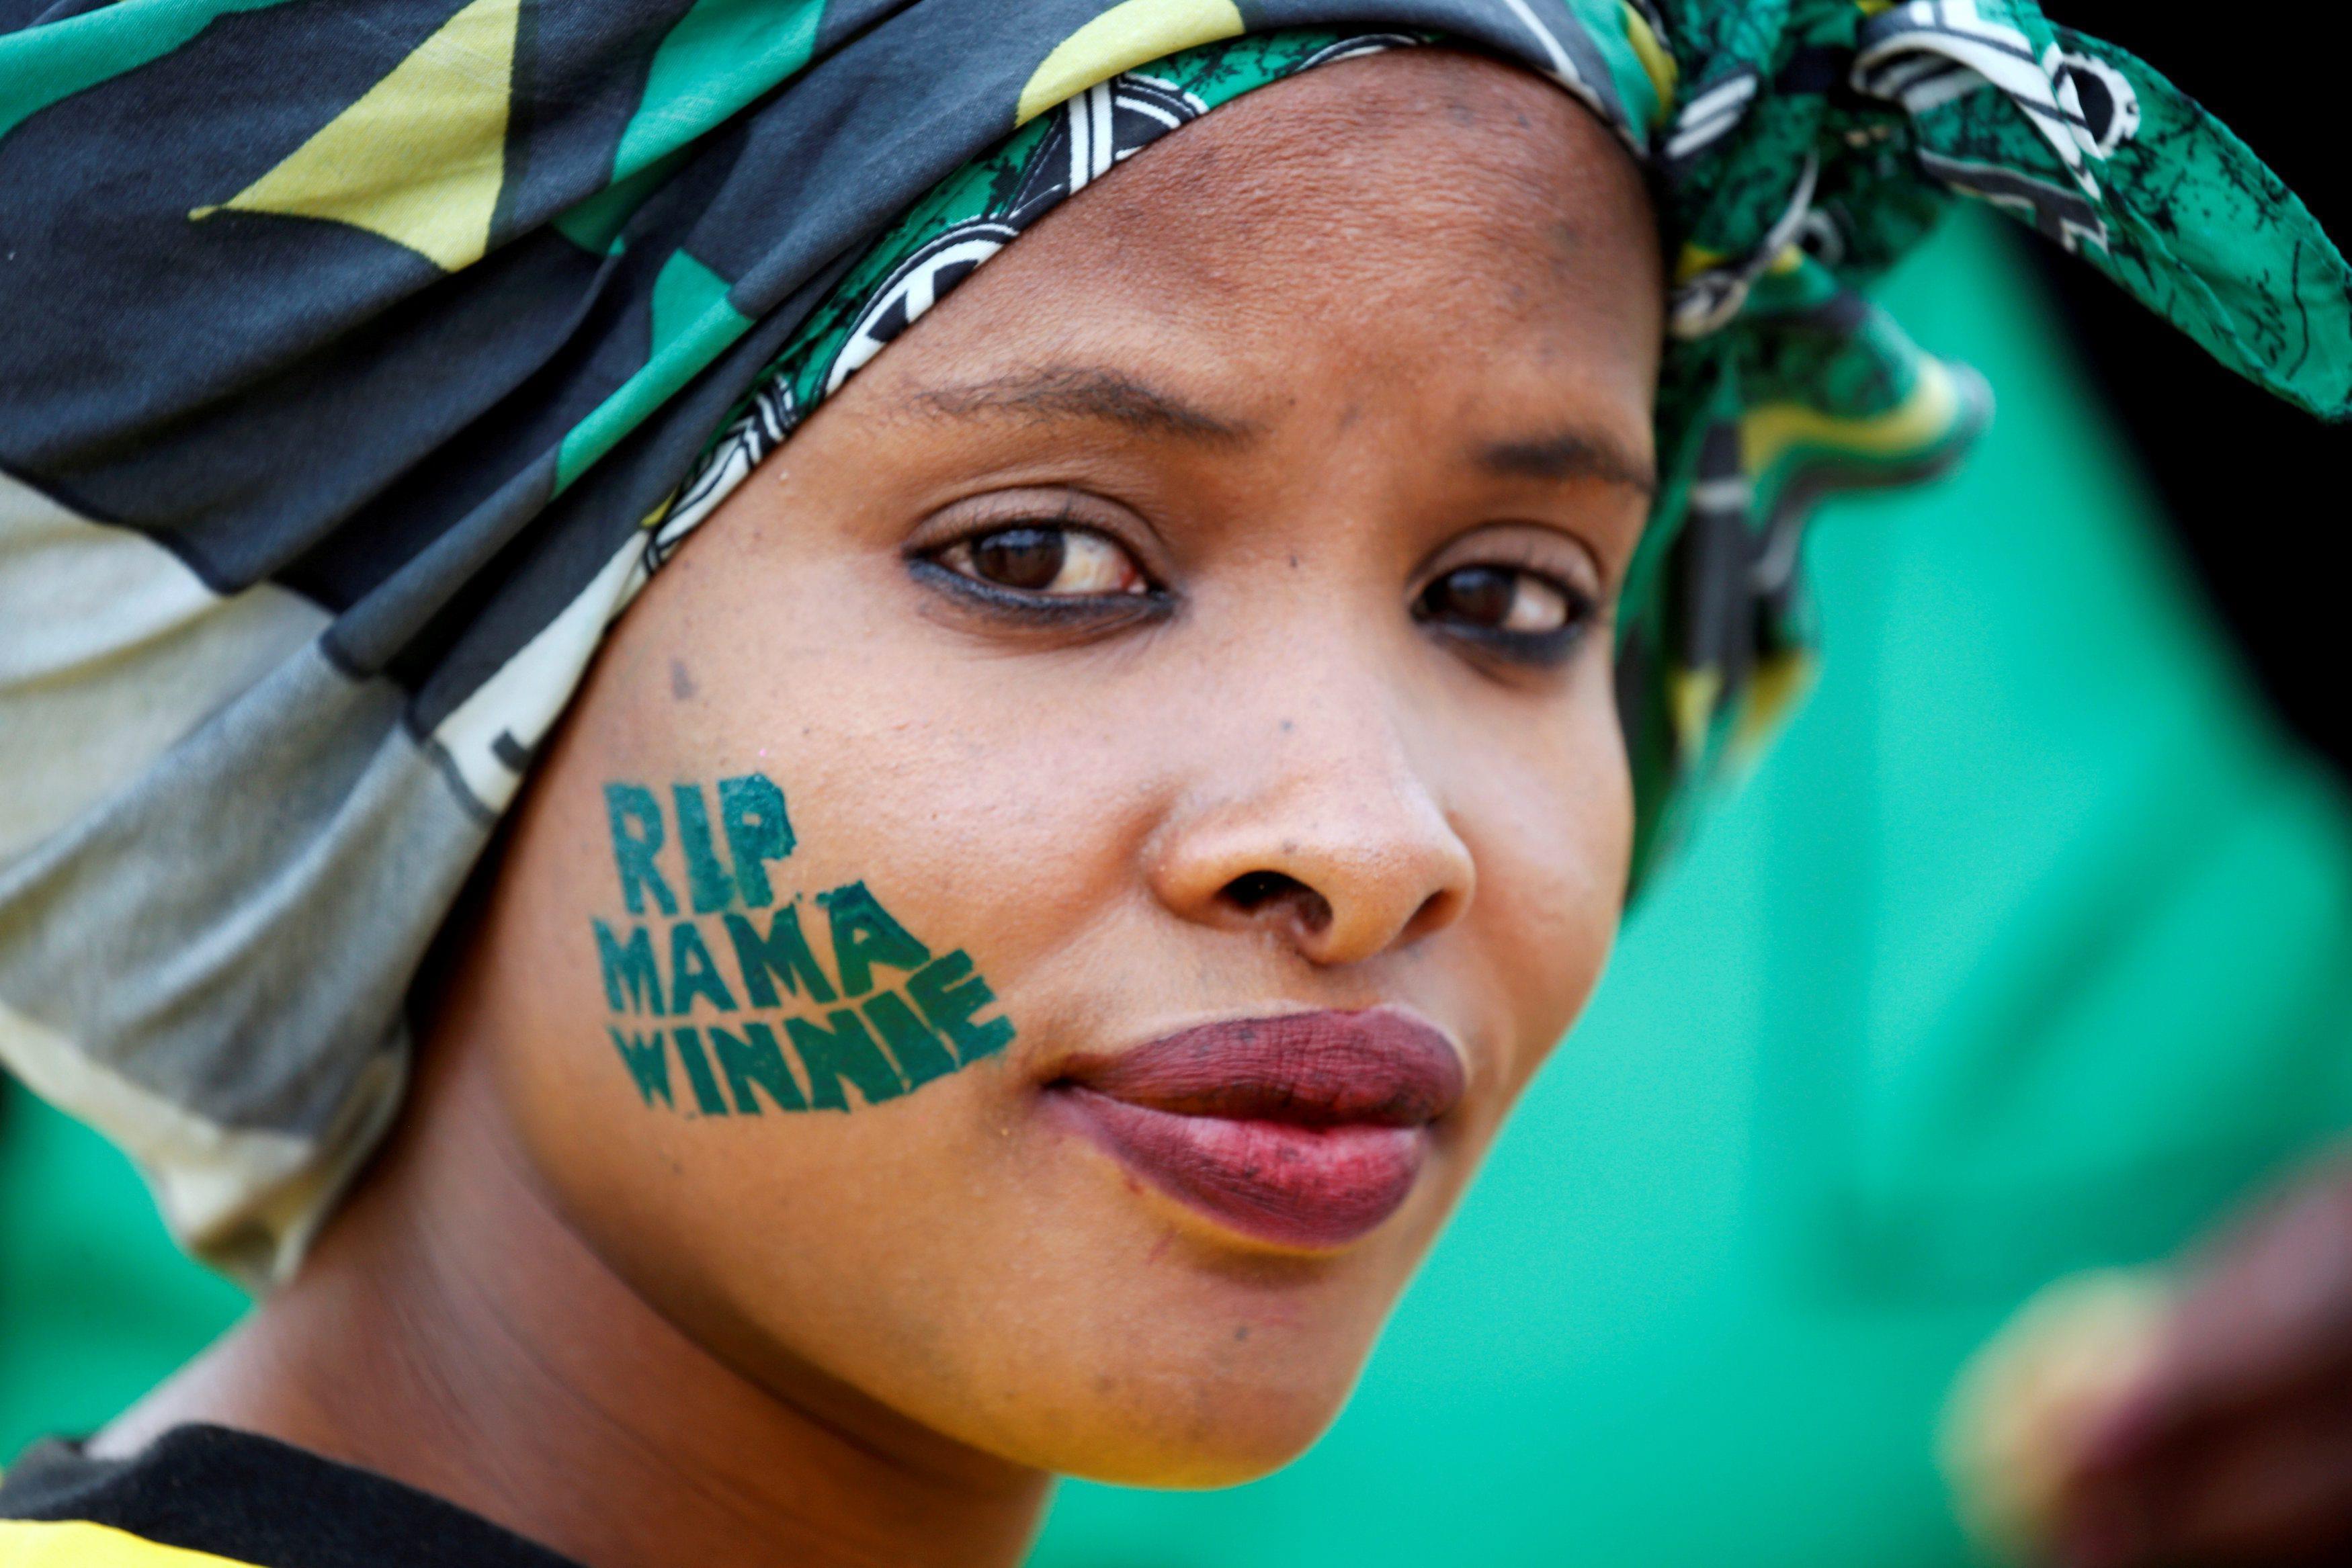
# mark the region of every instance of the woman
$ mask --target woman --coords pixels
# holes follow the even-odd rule
[[[1013,1562],[1058,1471],[1164,1485],[1219,1485],[1283,1463],[1321,1429],[1504,1112],[1598,977],[1633,871],[1673,828],[1670,797],[1766,717],[1794,669],[1793,528],[1827,485],[1915,476],[1952,455],[1983,417],[1981,395],[1845,290],[1922,233],[1947,188],[2024,206],[2252,376],[2334,410],[2352,376],[2342,261],[2248,153],[2137,64],[2018,14],[1459,5],[1297,8],[1137,0],[1113,7],[521,7],[509,0],[226,15],[182,0],[131,1],[12,37],[0,184],[37,223],[16,297],[65,302],[10,348],[11,577],[53,583],[11,664],[46,726],[0,869],[0,1046],[17,1072],[137,1152],[189,1242],[276,1289],[241,1331],[89,1444],[38,1451],[0,1490],[0,1547],[57,1562]],[[135,170],[73,206],[55,188],[104,152]],[[300,91],[240,85],[272,53],[304,62]],[[464,914],[449,906],[510,802]],[[151,157],[128,126],[187,128]]]

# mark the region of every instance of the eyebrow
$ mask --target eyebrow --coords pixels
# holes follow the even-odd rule
[[[1074,418],[1108,422],[1145,433],[1220,444],[1243,442],[1257,433],[1247,421],[1219,417],[1126,374],[1100,367],[1060,366],[1035,369],[920,393],[911,401],[921,411],[955,416],[1003,412],[1035,422]]]
[[[1632,488],[1645,496],[1654,496],[1657,486],[1653,466],[1633,456],[1614,441],[1584,430],[1564,430],[1531,439],[1508,440],[1488,444],[1476,452],[1478,465],[1504,476],[1553,479],[1589,477]]]

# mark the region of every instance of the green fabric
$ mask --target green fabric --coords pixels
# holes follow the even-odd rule
[[[149,4],[128,26],[120,16],[95,21],[70,18],[28,37],[22,53],[8,59],[12,68],[0,76],[0,138],[39,110],[181,47],[220,16],[286,4],[288,0],[176,0],[168,4]]]
[[[614,180],[624,182],[694,138],[708,125],[738,111],[777,82],[797,74],[810,60],[824,7],[823,0],[698,0],[665,36],[651,59],[642,99],[619,140],[614,158]]]

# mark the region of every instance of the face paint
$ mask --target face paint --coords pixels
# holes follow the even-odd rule
[[[861,881],[816,894],[808,922],[797,893],[779,905],[769,865],[790,858],[796,844],[782,790],[762,773],[718,780],[716,819],[701,782],[673,783],[667,814],[655,789],[638,783],[609,781],[605,797],[622,913],[590,918],[614,1049],[642,1103],[690,1116],[719,1117],[877,1106],[1003,1050],[1016,1036],[1009,1018],[980,1016],[995,1005],[994,993],[961,949],[937,956]],[[810,944],[814,926],[824,928],[824,955]]]

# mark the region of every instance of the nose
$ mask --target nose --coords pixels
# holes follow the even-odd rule
[[[1175,806],[1150,846],[1149,880],[1159,901],[1181,917],[1222,929],[1261,929],[1286,941],[1311,964],[1334,967],[1360,962],[1420,941],[1456,922],[1469,907],[1476,882],[1474,858],[1377,698],[1345,706],[1323,704],[1321,719],[1266,716],[1261,724],[1220,725],[1205,740],[1201,789]]]

